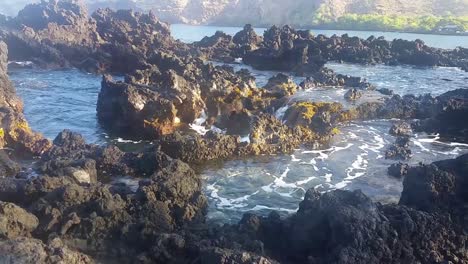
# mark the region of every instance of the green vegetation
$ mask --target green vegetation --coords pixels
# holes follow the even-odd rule
[[[326,8],[320,8],[317,13],[313,15],[311,23],[312,27],[349,30],[364,30],[387,31],[425,32],[440,32],[455,33],[457,30],[463,32],[468,31],[468,16],[459,17],[449,16],[442,17],[438,16],[408,16],[365,14],[347,14],[336,19],[331,19]]]

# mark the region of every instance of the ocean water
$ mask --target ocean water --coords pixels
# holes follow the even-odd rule
[[[327,36],[348,34],[350,36],[355,36],[366,39],[371,36],[380,37],[378,36],[383,36],[388,40],[399,39],[414,40],[419,39],[424,41],[427,45],[447,49],[452,49],[458,47],[468,47],[468,36],[458,36],[440,35],[422,34],[391,32],[369,31],[356,31],[334,30],[320,30],[312,29],[311,32],[315,35],[323,34]],[[188,43],[201,40],[204,36],[210,36],[214,35],[216,31],[222,31],[228,34],[233,35],[242,30],[242,27],[229,27],[207,26],[195,26],[180,24],[171,25],[172,33],[175,38]],[[254,28],[257,34],[262,35],[267,28]]]
[[[287,214],[295,211],[307,188],[315,188],[319,191],[323,192],[335,189],[360,189],[376,201],[387,202],[398,201],[402,188],[402,181],[387,176],[387,167],[394,162],[383,158],[386,148],[396,139],[387,133],[394,120],[373,120],[373,121],[344,124],[340,128],[341,133],[333,139],[329,147],[322,150],[299,149],[292,155],[262,156],[251,158],[212,163],[197,169],[205,181],[205,191],[209,199],[209,219],[219,222],[236,222],[244,212],[253,211],[264,214],[274,210]],[[82,134],[88,142],[101,144],[111,142],[124,146],[135,145],[134,142],[110,136],[98,125],[96,114],[96,103],[100,88],[101,76],[73,70],[50,71],[33,69],[16,69],[10,71],[10,76],[25,105],[25,114],[32,128],[51,139],[64,129],[70,129]],[[331,63],[326,65],[339,73],[365,77],[378,88],[389,88],[400,94],[412,93],[417,94],[431,93],[437,95],[447,91],[462,88],[468,88],[468,73],[452,68],[423,68],[404,66],[367,66]],[[408,163],[415,164],[422,162],[427,163],[442,159],[453,158],[468,151],[468,145],[455,142],[445,142],[436,135],[418,134],[411,139],[411,147],[414,155]],[[350,107],[343,99],[346,89],[331,88],[302,91],[293,96],[290,101],[339,101]],[[175,36],[189,42],[218,29],[210,27],[195,27],[174,25],[172,30]],[[233,64],[234,69],[248,68],[257,79],[258,87],[264,86],[269,78],[278,73],[269,71],[256,71],[243,64]],[[436,43],[443,44],[447,36],[417,35],[437,39]],[[455,45],[466,45],[466,37],[458,37],[450,44]],[[135,187],[135,182],[127,177],[120,180]],[[228,33],[236,32],[239,28],[220,28]],[[281,117],[287,108],[277,109],[277,116]],[[364,98],[372,98],[375,94],[371,92],[365,94]],[[301,82],[303,78],[295,78],[295,82]],[[400,36],[410,38],[409,34]]]

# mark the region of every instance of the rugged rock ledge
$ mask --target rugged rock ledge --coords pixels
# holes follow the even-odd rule
[[[367,39],[361,39],[357,37],[349,37],[348,35],[327,37],[323,35],[314,36],[308,31],[296,30],[288,26],[280,28],[273,26],[265,32],[263,38],[258,36],[249,24],[244,29],[236,34],[234,38],[220,33],[196,43],[195,46],[201,47],[211,59],[223,61],[232,61],[236,58],[242,58],[245,63],[261,70],[273,70],[293,72],[298,75],[307,76],[318,71],[329,61],[346,62],[350,63],[369,64],[385,63],[390,65],[405,64],[420,66],[445,66],[466,69],[468,62],[468,49],[460,48],[450,50],[428,47],[422,40],[410,41],[399,39],[388,41],[382,37],[376,38],[372,36]]]
[[[23,114],[23,105],[21,101],[17,96],[14,88],[7,75],[7,64],[8,50],[6,44],[0,40],[0,174],[3,176],[10,176],[14,175],[20,171],[20,166],[11,160],[12,156],[30,157],[42,154],[50,147],[51,143],[40,135],[34,132],[30,129],[26,120]]]
[[[64,245],[92,255],[96,260],[117,258],[123,263],[142,262],[187,263],[196,259],[196,263],[325,263],[363,263],[376,262],[395,263],[408,262],[437,263],[448,261],[463,263],[468,259],[466,245],[466,199],[465,191],[468,154],[455,159],[409,168],[404,183],[404,190],[399,204],[382,205],[374,203],[359,191],[336,191],[320,194],[311,189],[307,193],[296,214],[283,219],[273,212],[267,218],[246,213],[238,225],[228,225],[218,228],[203,223],[203,210],[206,200],[200,190],[199,180],[186,164],[167,158],[166,166],[147,179],[140,180],[136,190],[122,184],[80,183],[75,179],[66,176],[42,177],[28,180],[0,178],[0,208],[0,251],[3,258],[25,261],[35,256],[41,259],[59,259],[76,263],[91,263],[91,258],[63,247]],[[56,139],[56,144],[63,140],[64,146],[78,146],[72,149],[55,146],[69,156],[92,146],[81,146],[78,136],[65,132]],[[53,255],[57,247],[63,248],[60,256]]]

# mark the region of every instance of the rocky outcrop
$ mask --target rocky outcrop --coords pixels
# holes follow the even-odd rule
[[[67,176],[81,183],[93,183],[100,182],[107,178],[119,176],[148,177],[159,171],[172,162],[167,156],[156,148],[150,146],[138,152],[124,152],[114,145],[102,146],[87,144],[81,135],[65,130],[57,136],[51,149],[46,152],[41,156],[41,160],[37,164],[37,172],[55,177]]]
[[[385,154],[385,158],[387,159],[391,159],[406,160],[412,157],[412,152],[410,148],[410,139],[407,137],[397,137],[394,144],[393,144],[386,150]]]
[[[0,150],[0,174],[4,177],[10,177],[15,176],[19,173],[21,168],[20,167],[16,162],[12,160],[9,154],[3,150]]]
[[[408,137],[412,135],[412,128],[410,124],[405,122],[399,122],[397,123],[392,125],[392,126],[389,131],[389,134],[395,136],[403,136]]]
[[[43,1],[39,3],[27,5],[7,26],[2,28],[1,33],[11,50],[10,59],[20,61],[32,61],[42,67],[75,67],[92,72],[128,73],[136,69],[147,69],[147,59],[154,50],[187,54],[188,46],[176,41],[170,35],[169,25],[159,21],[152,13],[144,14],[127,10],[114,11],[110,9],[101,9],[96,11],[90,19],[86,8],[81,1]]]
[[[362,92],[361,92],[356,89],[351,89],[347,92],[345,93],[344,98],[348,101],[355,101],[361,98],[362,96]]]
[[[33,132],[29,127],[27,122],[23,114],[23,105],[21,101],[17,96],[15,90],[8,77],[7,72],[8,49],[5,43],[0,40],[0,148],[12,148],[17,154],[28,155],[39,155],[41,154],[50,147],[50,142],[38,134]],[[6,162],[12,164],[3,159],[2,163]],[[11,168],[11,164],[7,166]]]
[[[39,238],[59,237],[64,244],[82,251],[105,257],[124,257],[123,262],[128,262],[142,252],[150,252],[151,245],[160,241],[163,234],[175,232],[193,222],[203,222],[207,201],[202,192],[201,180],[188,165],[179,160],[175,160],[156,149],[141,152],[125,153],[113,146],[87,145],[80,135],[64,130],[54,141],[54,146],[43,155],[37,165],[39,177],[26,179],[0,178],[0,200],[5,202],[0,205],[0,236],[11,239],[20,236],[32,236]],[[0,242],[0,250],[4,250],[5,256],[24,257],[9,246],[13,241]],[[106,184],[108,177],[121,177],[126,175],[137,177],[134,184],[127,184],[116,181]],[[90,164],[95,174],[90,173],[82,164]],[[37,250],[45,249],[47,257],[47,246],[35,245]],[[20,242],[25,246],[36,241],[28,240]],[[27,212],[19,207],[29,208]],[[63,258],[69,257],[64,253]]]
[[[302,40],[309,34],[307,31],[297,31],[287,26],[280,28],[274,26],[264,33],[263,41],[259,48],[246,53],[242,58],[245,63],[252,66],[257,69],[262,70],[270,70],[294,72],[298,75],[304,75],[318,71],[324,65],[326,61],[319,56],[318,51],[312,44]]]
[[[466,132],[467,130],[465,122],[458,122],[467,112],[467,99],[468,89],[459,89],[451,91],[435,97],[428,95],[421,96],[407,95],[403,96],[395,95],[387,99],[383,102],[370,102],[361,104],[351,111],[355,118],[366,119],[370,119],[383,118],[390,119],[394,118],[407,120],[418,119],[419,121],[412,123],[410,128],[408,124],[392,128],[391,133],[398,133],[409,134],[412,128],[415,132],[425,131],[431,133],[440,133],[443,137],[456,139],[465,142],[467,138]]]
[[[259,70],[269,70],[293,72],[300,76],[311,76],[322,68],[326,62],[331,61],[365,64],[374,64],[378,63],[391,65],[404,64],[420,66],[442,66],[466,68],[466,49],[460,48],[449,50],[429,47],[422,40],[410,41],[399,39],[388,41],[382,37],[376,38],[361,39],[357,37],[351,37],[347,35],[327,37],[323,35],[314,36],[308,31],[295,30],[289,26],[279,27],[274,26],[265,31],[262,42],[253,41],[254,44],[247,44],[247,49],[245,43],[230,43],[230,45],[223,45],[222,57],[218,58],[216,56],[219,52],[210,52],[211,59],[226,60],[226,53],[233,57],[241,57],[245,63]],[[245,36],[249,30],[247,26],[243,31],[239,32],[238,36]],[[218,43],[214,43],[213,50],[219,49]],[[231,54],[227,48],[236,44],[231,50]],[[206,44],[203,49],[209,50]]]
[[[288,126],[300,126],[309,128],[315,133],[322,135],[336,134],[337,132],[336,126],[341,122],[348,121],[348,116],[347,111],[344,110],[342,105],[338,103],[312,102],[298,102],[291,105],[286,112],[283,119]]]
[[[322,87],[341,87],[357,89],[362,90],[370,90],[375,88],[371,84],[364,79],[359,77],[347,76],[349,75],[336,74],[333,70],[323,67],[319,71],[312,73],[308,74],[308,77],[299,85],[304,89],[310,89]]]
[[[440,133],[442,136],[465,142],[468,142],[468,130],[466,122],[460,122],[468,113],[468,89],[460,89],[448,92],[436,97],[437,101],[434,108],[433,115],[417,124],[416,123],[415,130],[418,131],[425,131],[431,133]]]
[[[288,96],[294,95],[297,91],[299,87],[298,86],[292,78],[284,74],[281,73],[269,79],[268,83],[262,88],[266,90],[271,94],[271,96],[278,98],[282,98]]]
[[[409,166],[408,164],[400,163],[401,162],[393,164],[388,168],[388,174],[393,177],[398,178],[402,178],[408,174]]]
[[[127,133],[127,136],[146,139],[154,139],[174,132],[178,126],[191,124],[205,112],[209,120],[213,120],[223,123],[222,119],[226,118],[234,112],[240,112],[244,109],[250,110],[265,109],[273,98],[266,98],[262,101],[262,92],[256,89],[256,85],[250,73],[243,71],[236,73],[229,67],[215,67],[210,64],[205,64],[201,61],[167,54],[158,54],[153,57],[155,64],[152,68],[144,71],[137,71],[126,78],[125,82],[114,82],[106,76],[103,80],[101,91],[99,96],[97,109],[100,122],[110,130],[117,134]]]
[[[206,36],[201,40],[197,42],[193,43],[196,47],[200,49],[202,53],[207,59],[214,58],[222,62],[231,63],[235,61],[235,55],[232,54],[236,46],[233,42],[232,36],[226,34],[221,31],[217,31],[214,36]]]
[[[464,191],[466,183],[462,176],[466,173],[466,155],[453,160],[437,162],[431,165],[422,165],[410,168],[404,182],[404,188],[399,205],[391,204],[384,205],[373,202],[360,191],[348,191],[338,190],[321,194],[311,189],[307,193],[296,214],[282,220],[278,213],[272,213],[267,217],[246,214],[239,224],[226,227],[212,238],[219,247],[233,247],[240,244],[242,249],[270,256],[282,263],[303,263],[311,260],[318,263],[390,263],[413,262],[430,263],[456,260],[462,262],[467,260],[464,243],[467,237],[463,230],[466,224],[465,210],[466,198]],[[227,239],[216,239],[217,235],[229,238]]]
[[[0,239],[10,239],[15,238],[21,236],[29,236],[36,229],[39,224],[39,221],[35,215],[29,213],[25,210],[11,203],[0,202]]]
[[[60,263],[83,264],[90,264],[95,263],[93,259],[87,255],[78,252],[69,248],[58,238],[53,239],[45,245],[41,240],[21,237],[9,240],[0,240],[0,262],[5,263]]]
[[[273,116],[268,114],[260,114],[252,118],[249,129],[249,138],[248,142],[242,141],[240,136],[224,135],[210,131],[203,136],[197,135],[183,135],[176,132],[172,135],[161,138],[158,143],[163,151],[173,158],[180,159],[186,162],[199,164],[207,161],[216,160],[220,160],[237,157],[266,154],[270,155],[282,153],[291,153],[303,144],[313,148],[317,148],[322,146],[328,142],[334,134],[338,132],[334,127],[328,127],[328,124],[321,123],[320,118],[316,119],[317,128],[313,125],[309,126],[302,125],[298,123],[287,125],[280,120]],[[325,107],[321,113],[326,113]]]

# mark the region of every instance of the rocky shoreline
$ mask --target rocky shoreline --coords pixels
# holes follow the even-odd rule
[[[412,167],[399,163],[389,168],[389,174],[404,178],[400,203],[384,205],[372,201],[361,192],[339,190],[321,194],[312,189],[308,191],[296,214],[283,218],[273,211],[267,218],[247,213],[237,225],[213,226],[206,222],[207,199],[203,191],[202,180],[190,166],[210,161],[252,156],[290,153],[300,146],[316,149],[324,148],[339,131],[339,125],[352,120],[399,119],[407,121],[392,128],[390,133],[399,137],[386,153],[387,158],[405,159],[409,157],[407,142],[413,131],[426,131],[468,143],[467,123],[462,121],[468,112],[468,89],[459,89],[437,96],[392,95],[388,92],[379,100],[357,104],[347,108],[339,103],[301,101],[289,103],[289,97],[302,90],[320,87],[349,88],[346,99],[354,102],[374,87],[362,78],[337,74],[323,66],[330,60],[366,64],[377,63],[468,68],[468,53],[467,49],[445,50],[430,48],[420,41],[393,40],[314,36],[288,27],[273,27],[258,37],[249,25],[233,37],[220,33],[189,45],[172,39],[168,26],[153,15],[121,10],[100,9],[90,16],[77,1],[51,1],[27,6],[17,17],[0,23],[0,174],[0,263],[229,263],[468,263],[466,225],[466,180],[468,156]],[[75,67],[85,71],[104,74],[97,104],[97,114],[100,124],[109,132],[129,138],[153,141],[141,151],[125,152],[112,145],[99,146],[87,143],[81,135],[65,130],[51,142],[30,129],[23,114],[22,105],[7,75],[8,61],[33,61],[34,67],[49,68]],[[258,87],[252,74],[246,70],[236,71],[230,66],[214,66],[208,60],[234,63],[238,57],[256,69],[285,71],[308,78],[298,86],[288,75],[280,73],[272,77],[264,87]],[[201,135],[186,131],[186,127],[202,118],[208,133]],[[24,172],[17,161],[33,157],[37,160],[31,168],[35,175]],[[138,179],[138,187],[111,181],[124,175]],[[114,81],[110,74],[125,74],[124,81]],[[288,108],[280,119],[274,114],[282,107]]]

